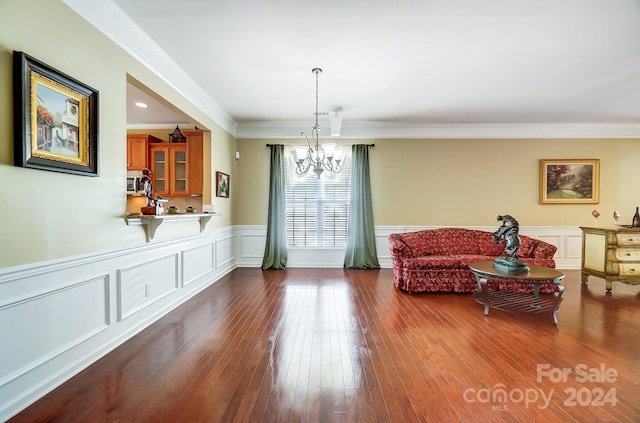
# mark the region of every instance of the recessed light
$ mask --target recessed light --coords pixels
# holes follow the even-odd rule
[[[148,105],[142,102],[137,102],[134,104],[138,107],[143,108],[148,108]]]

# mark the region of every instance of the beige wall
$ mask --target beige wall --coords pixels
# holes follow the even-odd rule
[[[3,0],[0,4],[0,15],[4,18],[0,30],[0,144],[0,229],[0,268],[136,245],[146,242],[141,227],[127,227],[122,217],[126,209],[126,197],[122,191],[126,170],[126,83],[128,74],[145,85],[192,118],[199,127],[211,130],[210,160],[212,167],[233,175],[235,162],[231,152],[235,151],[235,139],[173,89],[113,43],[59,0]],[[23,168],[13,166],[12,50],[21,51],[77,79],[99,91],[99,177],[88,177]],[[231,225],[231,202],[226,199],[217,203],[217,210],[226,214],[209,222],[207,230]],[[205,169],[205,187],[211,196],[211,169]],[[170,230],[179,231],[179,226]]]
[[[517,218],[522,226],[576,226],[592,224],[591,210],[596,209],[601,212],[600,225],[613,224],[611,216],[614,210],[621,211],[623,223],[629,223],[636,206],[640,204],[640,139],[556,139],[440,140],[430,139],[386,140],[358,140],[357,142],[376,143],[370,154],[372,194],[375,224],[385,226],[439,226],[443,225],[474,226],[493,226],[497,214],[510,214]],[[574,205],[539,205],[539,159],[599,159],[601,168],[600,204]],[[234,223],[241,225],[266,223],[269,151],[264,140],[239,139],[237,143],[241,156],[238,166],[239,179],[243,182],[236,199],[237,210]],[[293,144],[292,140],[269,140],[270,143]],[[352,140],[344,141],[349,144],[356,143]]]
[[[233,199],[234,203],[234,225],[259,225],[266,224],[267,217],[269,182],[270,149],[265,146],[273,140],[237,140],[237,147],[240,157],[236,166],[238,176],[235,183]]]
[[[141,227],[127,227],[122,217],[126,208],[126,196],[121,193],[126,171],[126,82],[128,77],[140,82],[192,118],[195,125],[211,130],[210,147],[204,153],[210,158],[211,168],[205,168],[205,202],[209,199],[223,216],[212,220],[206,230],[235,225],[261,225],[266,223],[269,155],[265,140],[237,140],[162,80],[127,54],[58,0],[5,0],[0,3],[0,15],[6,18],[0,28],[0,120],[0,199],[0,268],[120,248],[145,242]],[[640,141],[610,139],[560,140],[360,140],[377,144],[371,153],[374,217],[377,225],[494,225],[497,213],[508,213],[517,217],[522,225],[587,225],[593,223],[589,212],[596,207],[602,213],[601,224],[609,223],[614,208],[623,213],[623,221],[628,222],[635,206],[640,204],[640,191],[635,187],[640,178]],[[100,176],[95,178],[13,167],[12,50],[22,51],[99,90],[99,158]],[[597,205],[538,205],[538,160],[551,158],[597,158],[601,160],[601,203]],[[231,175],[231,199],[216,198],[212,182],[216,169]],[[242,155],[238,162],[233,157],[236,149]]]

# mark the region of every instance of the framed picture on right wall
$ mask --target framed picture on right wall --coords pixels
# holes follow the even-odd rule
[[[566,159],[548,160],[540,160],[540,204],[599,204],[599,159]]]
[[[216,196],[228,198],[230,193],[230,176],[227,174],[216,170]]]

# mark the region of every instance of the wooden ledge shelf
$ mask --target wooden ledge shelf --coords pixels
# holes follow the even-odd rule
[[[125,216],[126,225],[133,226],[141,225],[144,228],[146,236],[146,241],[149,242],[154,238],[157,228],[164,222],[181,222],[195,220],[199,220],[200,224],[200,232],[203,232],[211,217],[223,215],[219,213],[184,213],[180,214],[152,215],[145,215]]]

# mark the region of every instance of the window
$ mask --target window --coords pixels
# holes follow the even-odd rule
[[[286,229],[288,246],[315,247],[345,247],[348,230],[351,172],[351,154],[349,148],[345,148],[345,155],[342,172],[336,173],[324,171],[319,179],[312,170],[301,176],[296,174],[291,149],[286,148],[284,161],[285,175]]]

